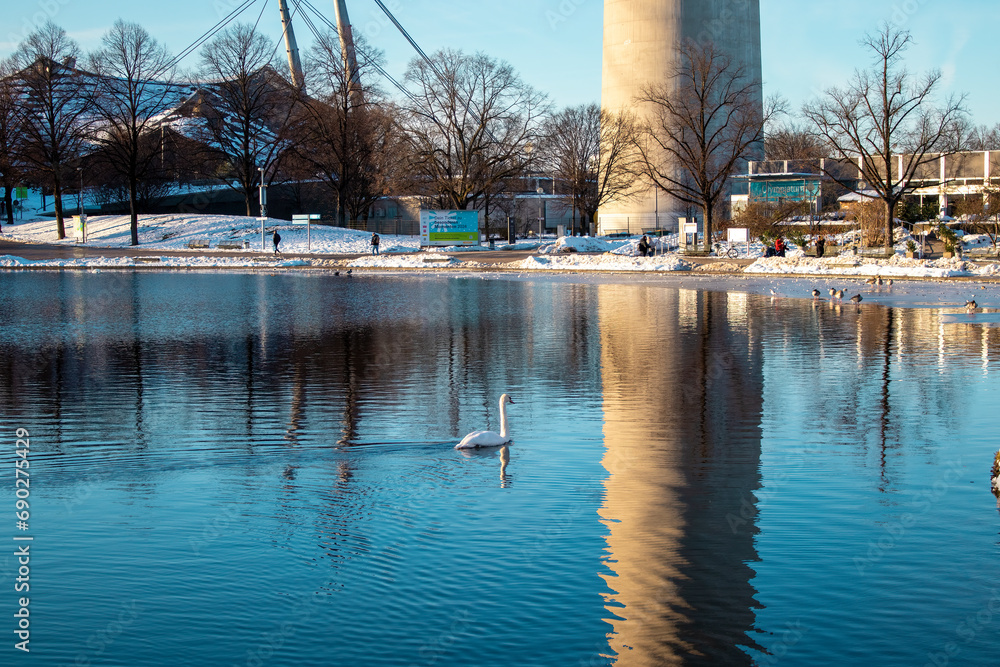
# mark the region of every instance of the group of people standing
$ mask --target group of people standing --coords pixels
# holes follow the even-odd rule
[[[787,246],[783,238],[779,236],[775,239],[774,244],[765,244],[765,257],[774,257],[772,256],[782,257],[786,257]],[[815,256],[819,258],[824,256],[825,252],[825,240],[823,236],[818,236],[815,241]]]

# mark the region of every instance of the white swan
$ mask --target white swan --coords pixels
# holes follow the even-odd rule
[[[496,447],[504,445],[510,442],[507,427],[507,419],[505,405],[506,403],[515,404],[510,396],[505,393],[500,398],[499,403],[501,426],[500,433],[482,430],[473,432],[469,434],[459,443],[455,447],[455,449],[467,449],[485,447]]]

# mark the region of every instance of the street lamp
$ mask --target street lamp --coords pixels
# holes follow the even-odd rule
[[[539,223],[539,239],[541,239],[543,230],[543,223],[544,215],[542,199],[542,194],[544,193],[544,189],[539,185],[536,189],[536,193],[538,194],[539,208],[539,215],[538,219]]]
[[[266,187],[264,179],[264,167],[258,168],[260,175],[260,210],[261,232],[261,251],[266,252],[265,235],[266,207]]]

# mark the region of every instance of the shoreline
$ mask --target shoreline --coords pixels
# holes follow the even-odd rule
[[[1000,326],[1000,276],[893,277],[895,285],[878,287],[866,284],[863,276],[748,273],[710,270],[654,271],[531,269],[458,262],[447,266],[353,268],[353,276],[340,275],[339,279],[349,280],[369,277],[418,277],[471,278],[501,280],[549,280],[554,282],[601,285],[637,285],[724,292],[769,298],[776,305],[784,301],[809,302],[814,308],[823,307],[860,311],[872,306],[940,309],[949,318],[942,324],[976,324],[989,327]],[[307,273],[333,276],[333,271],[344,270],[343,266],[302,264],[286,265],[163,265],[153,262],[139,262],[132,264],[50,266],[33,264],[0,267],[0,271],[86,272],[91,273],[155,272],[277,274]],[[829,287],[845,289],[844,300],[831,299],[826,292]],[[980,308],[975,312],[966,311],[965,304],[968,299],[976,300]],[[861,294],[864,300],[857,306],[847,299],[854,294]],[[813,288],[824,293],[819,297],[811,297]]]

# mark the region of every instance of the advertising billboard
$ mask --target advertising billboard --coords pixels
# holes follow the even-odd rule
[[[448,211],[434,210],[421,210],[420,216],[421,246],[444,246],[479,245],[479,215],[477,211],[452,210]]]

